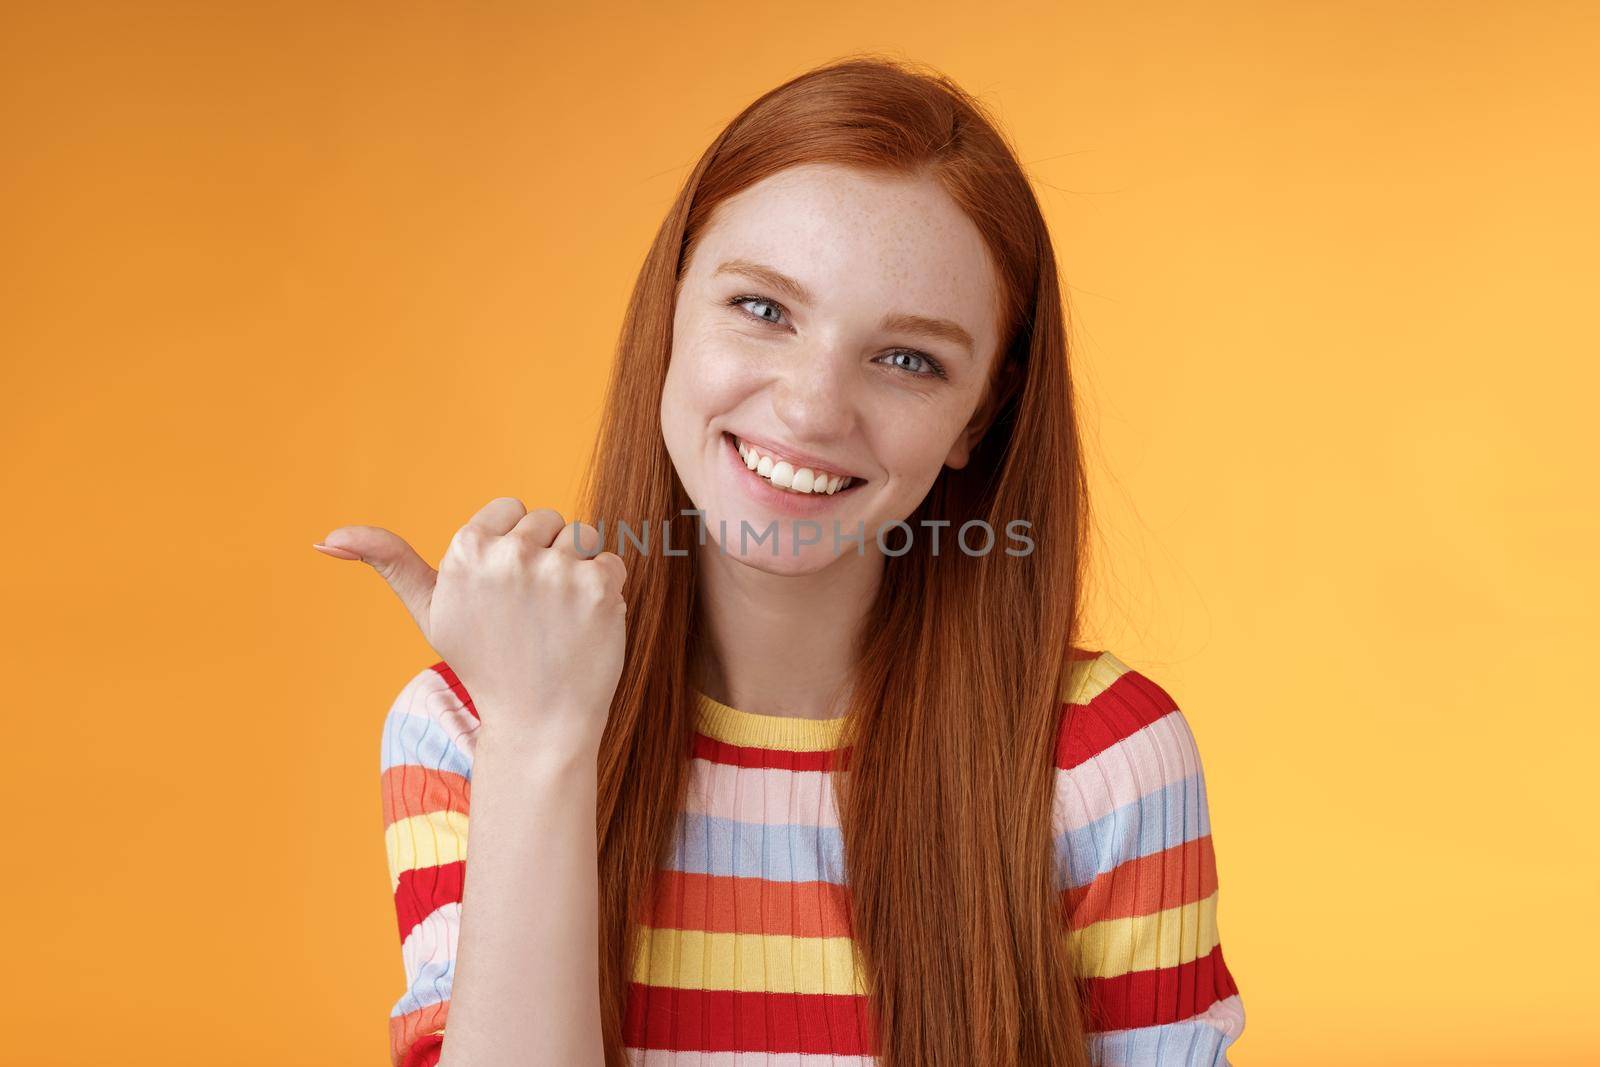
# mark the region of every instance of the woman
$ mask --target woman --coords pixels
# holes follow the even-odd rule
[[[1220,1064],[1243,1025],[1243,1009],[1217,943],[1215,868],[1200,764],[1186,720],[1164,691],[1108,653],[1076,649],[1087,501],[1068,373],[1064,319],[1050,239],[1023,171],[980,105],[943,77],[867,57],[816,68],[761,97],[720,133],[691,174],[650,249],[625,317],[596,452],[583,489],[583,524],[506,497],[489,502],[454,538],[436,574],[400,537],[376,527],[342,526],[319,548],[373,565],[391,583],[442,660],[419,672],[393,702],[383,737],[384,818],[408,987],[390,1017],[395,1064],[503,1064],[941,1065]]]

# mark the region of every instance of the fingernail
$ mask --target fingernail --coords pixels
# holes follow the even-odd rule
[[[360,556],[343,549],[318,543],[313,543],[312,548],[336,558],[351,560],[360,560]]]

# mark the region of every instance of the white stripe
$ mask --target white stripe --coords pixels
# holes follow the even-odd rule
[[[481,724],[441,674],[430,667],[420,670],[396,696],[389,713],[390,718],[403,714],[436,723],[450,741],[471,761],[475,754],[477,732]]]
[[[1206,1012],[1172,1023],[1091,1033],[1088,1042],[1092,1061],[1103,1067],[1214,1067],[1229,1067],[1228,1051],[1241,1034],[1245,1024],[1244,1008],[1240,996],[1234,995],[1211,1004]]]
[[[1070,770],[1057,769],[1052,819],[1053,833],[1057,836],[1069,830],[1082,827],[1199,772],[1200,765],[1192,732],[1180,709],[1175,709]]]
[[[877,1062],[877,1058],[847,1055],[752,1052],[725,1052],[650,1050],[628,1048],[629,1067],[873,1067]]]
[[[410,931],[402,943],[402,956],[404,972],[408,982],[413,982],[423,966],[430,963],[441,964],[455,956],[459,935],[461,902],[451,902],[442,905],[431,912]]]
[[[760,825],[793,825],[837,827],[839,821],[830,771],[797,771],[779,768],[752,768],[694,759],[685,806],[687,812]]]

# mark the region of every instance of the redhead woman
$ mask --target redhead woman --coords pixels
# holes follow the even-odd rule
[[[626,310],[599,436],[575,518],[507,496],[489,501],[456,532],[436,571],[390,530],[340,526],[318,548],[372,565],[393,588],[439,657],[398,690],[381,737],[386,840],[407,985],[389,1020],[396,1066],[927,1067],[1225,1064],[1245,1014],[1218,940],[1216,864],[1197,744],[1168,693],[1108,651],[1078,647],[1087,504],[1056,263],[1039,207],[1012,149],[978,102],[939,74],[865,56],[813,69],[755,100],[706,149],[654,238]]]

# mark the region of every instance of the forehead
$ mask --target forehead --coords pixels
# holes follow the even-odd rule
[[[792,276],[815,295],[819,304],[845,311],[857,308],[874,317],[886,311],[917,313],[957,319],[986,347],[993,343],[998,294],[988,248],[975,224],[934,178],[881,175],[829,164],[809,164],[785,169],[719,204],[695,249],[690,271],[705,278],[727,259],[752,260]]]

